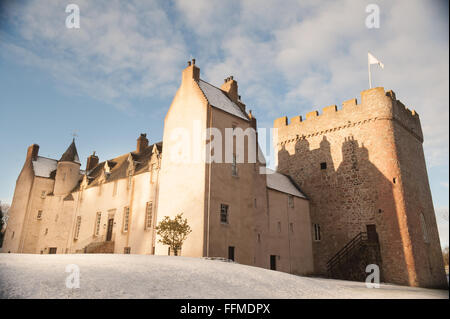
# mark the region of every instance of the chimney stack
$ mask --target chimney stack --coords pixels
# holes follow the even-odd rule
[[[239,98],[238,91],[238,86],[237,82],[233,79],[233,76],[229,76],[231,77],[226,78],[224,83],[221,87],[221,89],[227,93],[230,99],[234,102],[238,102]]]
[[[92,155],[91,155],[87,158],[86,171],[87,172],[88,172],[94,168],[99,162],[99,160],[98,156],[95,155],[95,150]]]
[[[39,150],[39,145],[36,144],[32,144],[32,145],[28,147],[27,154],[27,160],[36,161],[37,159],[38,154]]]
[[[192,61],[188,61],[188,66],[183,70],[182,79],[183,82],[187,80],[191,80],[194,79],[195,81],[199,81],[200,70],[195,64],[195,59],[190,60]]]
[[[148,145],[148,140],[145,133],[141,133],[138,139],[137,140],[137,146],[136,151],[137,153],[141,153]]]

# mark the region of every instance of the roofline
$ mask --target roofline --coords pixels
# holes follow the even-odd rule
[[[268,188],[268,189],[276,191],[280,193],[289,195],[294,196],[301,199],[308,200],[309,202],[309,198],[306,197],[306,195],[300,196],[286,192],[269,186],[267,185],[266,184],[266,188]]]

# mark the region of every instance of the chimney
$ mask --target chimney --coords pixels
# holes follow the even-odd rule
[[[199,81],[200,70],[195,64],[195,59],[192,59],[192,61],[188,61],[188,66],[183,70],[182,77],[182,81],[191,80]]]
[[[87,158],[86,171],[87,172],[88,172],[94,168],[99,162],[99,160],[98,156],[95,155],[95,150],[92,155],[91,155]]]
[[[226,92],[232,101],[236,103],[239,101],[238,89],[238,85],[236,81],[233,78],[233,76],[229,76],[231,77],[226,78],[223,85],[221,87],[222,90]]]
[[[248,116],[250,120],[250,124],[252,128],[253,127],[256,131],[257,127],[257,121],[255,117],[253,115],[251,110],[249,110]]]
[[[136,151],[137,153],[141,153],[148,145],[148,140],[145,133],[141,133],[138,139],[137,140],[137,146]]]
[[[32,144],[32,145],[28,147],[27,154],[27,160],[36,161],[38,155],[39,149],[39,145],[36,144]]]

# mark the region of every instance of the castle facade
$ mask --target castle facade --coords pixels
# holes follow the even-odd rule
[[[173,217],[182,212],[192,229],[180,252],[181,256],[229,258],[240,263],[302,275],[320,274],[340,278],[360,280],[368,264],[376,264],[380,269],[383,281],[415,286],[442,287],[447,286],[422,145],[423,139],[418,114],[404,107],[392,91],[376,88],[362,92],[362,104],[350,99],[339,112],[336,106],[325,108],[321,116],[316,112],[309,113],[304,121],[299,115],[288,122],[286,117],[275,120],[274,125],[278,132],[275,136],[277,172],[268,170],[254,135],[246,134],[242,153],[239,148],[236,135],[232,135],[233,141],[231,151],[225,143],[217,145],[217,133],[225,137],[231,131],[256,132],[258,122],[240,99],[237,82],[231,77],[226,79],[220,89],[200,79],[200,70],[193,59],[183,71],[181,84],[165,117],[163,142],[150,144],[145,134],[140,134],[134,151],[101,162],[95,153],[88,157],[86,167],[82,168],[74,140],[59,160],[39,156],[39,146],[34,144],[29,147],[24,165],[17,180],[2,252],[47,254],[74,253],[120,253],[165,255],[175,253],[158,241],[154,227],[166,216]],[[181,154],[185,148],[194,148],[194,160]],[[250,160],[252,154],[257,154],[256,159]]]

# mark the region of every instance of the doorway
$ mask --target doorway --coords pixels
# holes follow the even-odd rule
[[[111,241],[112,237],[112,233],[114,222],[114,220],[115,219],[111,218],[109,219],[108,220],[107,233],[106,237],[106,241]]]
[[[235,259],[235,247],[231,246],[229,246],[228,249],[228,259],[234,261]]]
[[[376,225],[372,224],[368,224],[370,225],[366,225],[367,235],[368,241],[371,242],[378,242],[378,237],[376,229]]]
[[[270,269],[272,270],[276,270],[276,255],[270,255]]]

